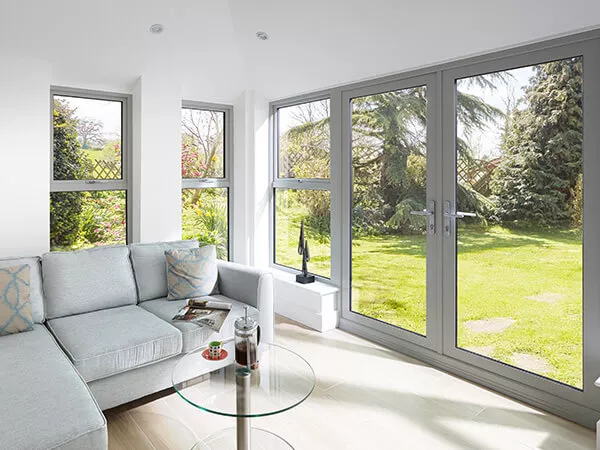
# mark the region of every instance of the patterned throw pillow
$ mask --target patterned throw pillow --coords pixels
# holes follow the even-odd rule
[[[184,299],[209,295],[215,292],[218,274],[216,258],[216,248],[213,244],[198,248],[165,250],[165,254],[167,263],[167,277],[168,293],[167,300]]]
[[[30,266],[26,264],[24,265],[0,268],[0,336],[26,331],[33,330],[32,306],[30,299]]]

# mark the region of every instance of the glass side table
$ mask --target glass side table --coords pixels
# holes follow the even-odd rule
[[[268,416],[284,412],[300,404],[309,397],[315,387],[315,375],[311,366],[304,358],[285,348],[273,344],[261,343],[258,348],[259,367],[255,370],[251,370],[236,363],[234,355],[234,342],[230,341],[222,345],[229,355],[221,361],[206,360],[202,355],[204,347],[189,353],[180,360],[173,370],[172,383],[175,390],[185,401],[197,408],[215,414],[236,418],[236,427],[219,431],[193,446],[193,450],[224,449],[250,450],[256,448],[272,450],[294,448],[282,438],[265,430],[251,427],[251,418]]]

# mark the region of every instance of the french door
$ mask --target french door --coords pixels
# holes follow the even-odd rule
[[[436,202],[439,195],[441,162],[436,132],[439,103],[435,76],[423,76],[343,92],[344,120],[350,127],[345,144],[349,149],[351,156],[347,161],[346,170],[351,175],[348,181],[348,199],[351,228],[347,237],[348,247],[344,246],[351,266],[351,290],[347,293],[350,298],[348,315],[359,324],[377,329],[387,334],[430,349],[435,349],[440,337],[438,306],[441,254],[441,237],[437,230],[440,217]]]
[[[342,91],[342,147],[345,154],[345,216],[351,225],[345,235],[342,327],[436,363],[587,424],[599,408],[600,394],[593,384],[600,375],[600,283],[596,271],[600,264],[600,182],[597,174],[600,169],[600,46],[597,39],[519,52],[445,68],[421,76]]]

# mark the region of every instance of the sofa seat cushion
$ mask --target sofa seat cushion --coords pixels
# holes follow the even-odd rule
[[[232,303],[232,309],[228,316],[219,333],[215,332],[207,327],[181,321],[171,321],[172,317],[186,304],[186,300],[168,300],[165,298],[143,302],[139,306],[151,312],[161,319],[169,323],[178,328],[181,332],[183,340],[183,352],[186,353],[208,344],[211,340],[221,340],[233,337],[234,333],[233,325],[235,320],[243,315],[246,304],[222,295],[205,296],[202,300],[212,300]],[[249,306],[249,316],[258,320],[258,309]]]
[[[14,450],[37,449],[106,449],[108,444],[106,422],[87,386],[55,341],[53,337],[43,325],[36,324],[30,332],[0,337],[0,406],[2,410],[0,424],[0,448]]]
[[[85,380],[89,382],[100,379],[168,358],[181,353],[182,345],[181,331],[138,306],[126,306],[56,319],[48,320],[48,326]]]

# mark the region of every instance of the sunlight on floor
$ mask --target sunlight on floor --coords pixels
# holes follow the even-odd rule
[[[317,377],[317,385],[312,395],[304,404],[279,415],[253,420],[253,426],[277,433],[291,443],[297,450],[332,449],[395,449],[591,449],[595,449],[595,437],[592,431],[520,403],[440,371],[418,361],[338,330],[320,334],[279,317],[276,327],[276,340],[278,344],[292,349],[311,362]],[[121,407],[107,412],[110,449],[189,449],[196,442],[222,429],[234,426],[234,420],[197,410],[186,404],[174,393],[138,406]]]

